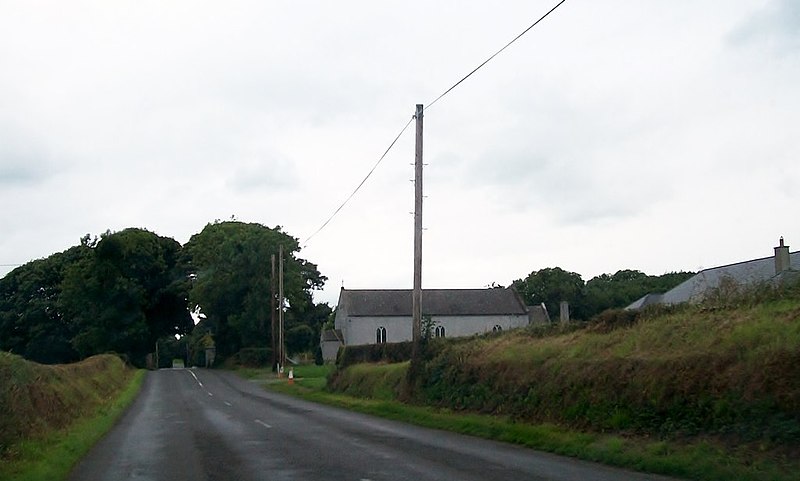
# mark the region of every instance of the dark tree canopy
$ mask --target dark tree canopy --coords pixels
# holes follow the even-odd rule
[[[70,267],[91,255],[91,248],[83,244],[43,259],[35,260],[15,269],[0,280],[0,349],[10,351],[21,355],[28,359],[43,363],[71,362],[80,358],[72,343],[76,330],[70,319],[64,315],[59,305],[64,275]]]
[[[685,272],[669,273],[659,276],[650,276],[636,270],[621,270],[612,275],[604,274],[593,278],[586,283],[585,291],[588,311],[592,316],[608,309],[625,307],[648,293],[663,293],[679,284],[694,274]]]
[[[316,265],[298,257],[299,247],[298,240],[283,232],[279,226],[272,229],[259,224],[229,221],[209,224],[198,234],[194,235],[184,247],[183,258],[185,266],[194,279],[189,299],[192,306],[199,306],[206,318],[203,325],[214,334],[218,356],[226,357],[245,347],[267,347],[271,345],[271,256],[275,255],[277,263],[280,245],[284,253],[284,291],[288,306],[285,316],[286,331],[302,325],[318,335],[320,322],[316,318],[328,316],[316,313],[320,307],[314,305],[311,295],[313,290],[322,288],[326,278],[319,273]],[[308,350],[313,347],[304,342],[292,347],[298,350]]]
[[[648,293],[663,293],[694,275],[686,272],[670,273],[659,276],[650,276],[636,270],[621,270],[613,274],[604,274],[594,277],[585,283],[579,274],[556,267],[531,272],[526,278],[514,281],[513,285],[529,306],[544,303],[552,319],[558,316],[560,301],[567,301],[570,305],[571,318],[586,320],[608,309],[624,307]]]
[[[583,307],[584,302],[583,295],[584,282],[580,274],[566,271],[558,267],[532,271],[525,279],[513,281],[513,286],[520,294],[528,305],[538,305],[543,302],[552,319],[558,317],[560,301],[569,301],[572,318],[584,318]]]
[[[296,239],[275,228],[232,221],[209,224],[183,247],[175,240],[141,229],[130,228],[116,233],[106,232],[99,240],[84,236],[78,246],[19,267],[0,280],[0,349],[13,351],[35,361],[46,363],[69,362],[98,353],[113,352],[124,354],[135,364],[142,365],[157,342],[178,352],[201,348],[201,341],[213,338],[222,359],[245,347],[268,347],[271,343],[270,257],[283,246],[285,259],[286,337],[290,352],[313,352],[321,327],[332,311],[327,304],[314,304],[311,291],[322,287],[326,278],[319,273],[315,264],[298,257],[299,247]],[[200,307],[207,318],[198,327],[196,336],[176,344],[176,337],[191,333],[196,328],[189,313],[189,305]]]
[[[192,325],[186,306],[188,282],[177,264],[180,246],[176,241],[139,229],[127,229],[117,233],[105,233],[99,241],[83,237],[79,246],[21,266],[0,280],[0,349],[16,352],[32,360],[45,363],[69,362],[98,353],[113,352],[124,354],[137,365],[143,365],[145,356],[159,337],[188,332]]]
[[[72,265],[67,271],[62,284],[61,309],[75,327],[76,334],[72,341],[73,346],[82,357],[102,352],[126,353],[136,364],[142,365],[146,354],[153,351],[153,345],[159,337],[187,333],[193,325],[186,307],[188,281],[177,263],[181,245],[174,240],[140,229],[127,229],[120,232],[104,235],[93,249],[93,254]]]

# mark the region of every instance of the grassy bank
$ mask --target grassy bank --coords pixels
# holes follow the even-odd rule
[[[3,414],[0,424],[0,478],[4,480],[57,480],[65,478],[71,468],[112,425],[136,395],[145,372],[130,370],[118,357],[109,355],[95,356],[78,363],[66,365],[39,365],[7,353],[0,353],[0,410]]]
[[[356,364],[336,372],[322,391],[320,378],[312,385],[274,384],[272,388],[310,399],[404,421],[521,444],[538,449],[631,468],[699,480],[795,480],[800,469],[800,288],[777,291],[761,290],[738,297],[720,296],[709,304],[651,311],[635,317],[627,313],[610,314],[588,326],[563,328],[555,326],[463,339],[435,340],[428,346],[420,377],[411,390],[405,382],[408,364]]]
[[[782,299],[755,305],[710,310],[695,306],[644,317],[633,325],[608,331],[585,329],[561,335],[537,336],[526,330],[488,338],[479,338],[436,345],[425,364],[417,395],[419,402],[453,409],[507,415],[530,422],[550,422],[586,430],[628,432],[664,438],[703,435],[709,435],[737,446],[752,443],[754,448],[792,455],[800,445],[800,300]]]
[[[268,389],[310,400],[355,411],[428,427],[522,445],[530,448],[626,468],[690,479],[708,481],[729,481],[733,479],[744,481],[788,481],[797,479],[800,462],[767,452],[754,456],[746,450],[738,451],[713,438],[705,437],[663,439],[629,433],[603,433],[580,430],[550,423],[531,423],[503,415],[473,413],[437,407],[406,404],[393,399],[388,393],[394,389],[396,379],[404,375],[408,368],[408,363],[353,366],[335,376],[343,389],[359,396],[332,392],[322,386],[332,367],[324,369],[315,368],[307,377],[299,377],[294,384],[289,384],[286,379],[276,380],[272,374],[255,370],[245,373],[252,379],[261,380]]]

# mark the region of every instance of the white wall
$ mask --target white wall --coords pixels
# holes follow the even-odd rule
[[[337,316],[335,327],[342,330],[346,345],[352,345],[375,344],[377,330],[380,326],[386,328],[386,342],[412,341],[412,317],[341,317]],[[445,329],[445,337],[459,337],[488,332],[492,332],[494,325],[499,325],[504,330],[528,326],[528,315],[504,315],[500,316],[433,316],[434,325],[442,325]]]
[[[355,317],[343,319],[343,327],[341,327],[346,345],[352,345],[375,344],[377,329],[383,326],[386,330],[386,341],[389,343],[407,341],[412,339],[411,317],[368,317]]]
[[[339,341],[326,341],[321,343],[321,347],[323,359],[325,361],[335,361],[337,356],[340,345]]]
[[[527,314],[523,315],[481,316],[465,316],[461,317],[451,316],[439,316],[431,317],[435,325],[442,325],[445,329],[445,337],[459,337],[488,332],[492,332],[494,326],[499,325],[504,330],[527,326],[529,321]]]

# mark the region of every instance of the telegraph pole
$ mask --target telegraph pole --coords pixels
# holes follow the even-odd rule
[[[280,364],[282,370],[285,366],[285,362],[286,358],[285,347],[284,316],[284,269],[283,246],[279,245],[279,287],[278,304],[279,334],[279,340]]]
[[[276,334],[276,282],[275,284],[276,276],[276,261],[275,254],[271,254],[271,276],[270,280],[271,300],[271,357],[272,370],[276,371],[277,367],[276,364],[277,356],[276,347],[277,349]]]
[[[412,361],[419,361],[419,346],[421,335],[422,301],[421,275],[422,253],[422,233],[423,171],[423,104],[417,104],[415,113],[416,123],[415,168],[415,182],[414,241],[414,266],[412,300],[412,339],[413,343],[412,350]]]

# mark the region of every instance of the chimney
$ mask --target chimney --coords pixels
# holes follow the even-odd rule
[[[789,246],[785,246],[783,237],[780,237],[779,246],[774,248],[775,254],[775,274],[778,275],[785,271],[790,270],[790,265]]]

